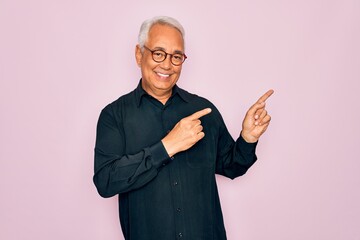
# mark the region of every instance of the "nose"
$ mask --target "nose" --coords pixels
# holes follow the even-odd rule
[[[160,66],[164,69],[170,69],[172,66],[171,59],[171,55],[167,54],[167,55],[164,61],[162,62],[161,62]]]

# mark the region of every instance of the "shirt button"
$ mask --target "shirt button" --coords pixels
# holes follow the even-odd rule
[[[180,232],[178,235],[179,238],[182,238],[183,236],[184,235]]]
[[[181,212],[181,208],[177,208],[177,212]]]
[[[173,183],[174,186],[177,186],[178,184],[177,180],[176,182],[175,180]]]

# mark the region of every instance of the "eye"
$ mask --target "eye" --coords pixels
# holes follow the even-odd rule
[[[154,51],[153,54],[154,57],[159,58],[163,58],[165,55],[165,53],[161,51]]]
[[[182,61],[183,57],[184,56],[180,54],[177,54],[173,55],[174,60],[178,61]]]

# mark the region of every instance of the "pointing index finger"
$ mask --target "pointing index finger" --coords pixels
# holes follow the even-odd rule
[[[208,114],[212,111],[211,108],[206,108],[204,109],[203,109],[194,113],[188,117],[192,120],[195,120],[200,118]]]
[[[258,99],[257,103],[262,103],[266,101],[274,92],[275,91],[271,89],[271,90],[268,91]]]

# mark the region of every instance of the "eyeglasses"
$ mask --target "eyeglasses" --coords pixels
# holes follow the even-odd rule
[[[181,53],[169,54],[162,50],[152,50],[145,46],[143,47],[152,53],[152,58],[155,62],[160,63],[164,61],[167,57],[168,54],[170,56],[170,60],[173,65],[178,66],[182,64],[186,59],[187,57],[186,55]]]

